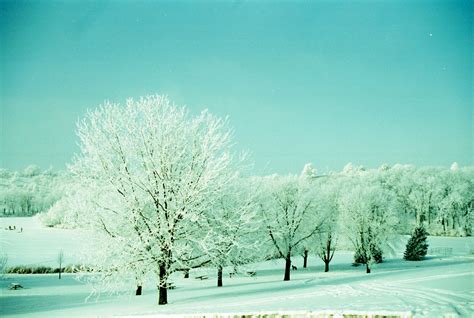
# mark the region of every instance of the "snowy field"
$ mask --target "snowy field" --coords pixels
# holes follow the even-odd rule
[[[144,295],[139,297],[132,296],[134,291],[130,291],[130,296],[103,296],[86,300],[90,293],[90,287],[76,280],[74,274],[65,274],[60,281],[56,275],[6,275],[0,282],[0,317],[89,317],[156,316],[170,314],[177,316],[221,313],[251,313],[256,314],[293,312],[299,314],[309,313],[334,314],[392,314],[402,316],[427,317],[471,317],[474,311],[474,238],[452,238],[430,237],[429,241],[432,255],[422,262],[407,262],[400,259],[404,244],[396,245],[397,250],[393,257],[386,259],[384,263],[374,266],[372,274],[365,274],[365,267],[351,267],[352,253],[337,251],[328,274],[323,272],[323,263],[314,257],[309,259],[309,268],[302,269],[302,257],[295,257],[293,262],[299,269],[292,272],[291,282],[283,282],[283,261],[271,261],[253,264],[241,269],[243,273],[235,277],[224,276],[224,288],[215,287],[216,274],[214,270],[202,269],[191,272],[191,278],[185,280],[180,273],[173,274],[172,280],[176,288],[169,291],[169,305],[157,307],[157,294],[153,283],[144,286]],[[54,266],[58,251],[62,249],[66,256],[66,263],[76,263],[75,252],[88,236],[77,231],[43,228],[35,218],[2,218],[1,223],[1,250],[9,255],[9,265],[34,264]],[[26,288],[18,290],[8,290],[10,283],[19,283]],[[245,271],[256,271],[256,277],[245,276]],[[16,225],[17,231],[4,230],[9,225]],[[194,278],[203,274],[208,276],[207,281]],[[22,226],[23,232],[17,233]]]
[[[76,251],[87,241],[87,235],[80,231],[68,229],[56,229],[44,227],[37,217],[0,217],[0,242],[1,250],[8,255],[8,266],[23,265],[41,265],[54,267],[58,266],[57,261],[58,253],[63,249],[65,260],[65,264],[76,264],[78,260]],[[6,230],[10,226],[15,226],[16,230]]]

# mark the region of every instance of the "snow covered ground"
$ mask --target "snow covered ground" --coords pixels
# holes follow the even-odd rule
[[[74,264],[78,262],[77,252],[87,239],[87,234],[77,230],[49,228],[43,226],[38,217],[0,217],[0,242],[1,250],[8,255],[8,266],[23,265],[42,265],[56,267],[58,254],[62,249],[64,252],[65,260],[65,264]],[[16,230],[6,230],[10,226],[15,226]]]
[[[242,274],[232,278],[224,276],[224,287],[216,288],[216,270],[202,269],[191,272],[191,278],[185,280],[180,272],[171,277],[177,288],[169,291],[169,305],[157,307],[157,296],[153,281],[144,285],[144,296],[134,297],[132,289],[129,296],[112,296],[104,295],[86,300],[90,293],[90,287],[76,280],[74,275],[66,273],[60,281],[56,275],[8,275],[0,281],[0,317],[73,317],[154,316],[172,314],[176,316],[221,313],[247,313],[260,314],[281,312],[335,314],[352,313],[397,314],[401,316],[428,317],[471,317],[474,311],[474,238],[450,238],[430,237],[429,242],[433,252],[439,254],[430,256],[422,262],[405,262],[401,258],[403,244],[396,244],[397,251],[393,257],[374,267],[371,274],[365,274],[365,268],[351,266],[352,252],[336,252],[329,274],[323,272],[323,263],[315,258],[309,258],[309,268],[303,270],[301,257],[294,258],[293,262],[299,269],[292,272],[292,281],[283,283],[283,261],[270,261],[249,265],[242,269]],[[24,264],[47,264],[54,266],[58,250],[62,249],[69,258],[65,263],[74,263],[75,252],[88,236],[77,231],[42,228],[35,219],[23,218],[1,219],[1,249],[9,255],[9,265]],[[22,234],[3,229],[15,223],[17,228],[23,227]],[[9,290],[8,286],[14,282],[26,287],[19,290]],[[255,278],[245,275],[245,271],[257,271]],[[209,280],[199,280],[194,277],[208,274]]]

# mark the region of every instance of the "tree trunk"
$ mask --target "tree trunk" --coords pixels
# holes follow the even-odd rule
[[[367,274],[371,273],[370,266],[369,268],[369,264],[367,261],[366,266],[366,272]]]
[[[304,261],[303,268],[307,268],[308,252],[307,250],[304,251],[304,255],[303,258],[304,256]]]
[[[284,281],[289,281],[290,279],[291,260],[290,254],[291,253],[288,253],[285,260],[286,260],[285,266]]]
[[[223,282],[222,278],[223,274],[223,269],[221,265],[218,266],[217,281],[217,287],[221,287],[223,286]]]
[[[138,296],[142,295],[142,286],[140,285],[138,285],[136,291],[136,296]]]
[[[167,304],[167,284],[166,269],[165,264],[160,264],[159,269],[159,296],[158,303],[159,305],[163,305]]]
[[[188,269],[184,271],[184,278],[189,278],[189,276],[190,270]]]
[[[329,263],[331,260],[332,259],[331,254],[331,248],[332,236],[333,235],[329,234],[326,244],[326,254],[324,258],[325,268],[325,272],[328,272],[329,270]]]

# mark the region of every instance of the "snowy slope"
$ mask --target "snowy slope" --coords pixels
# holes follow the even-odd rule
[[[410,315],[417,317],[437,317],[448,315],[455,317],[470,317],[474,311],[474,258],[472,254],[473,238],[448,238],[430,237],[430,247],[435,249],[449,247],[453,249],[449,256],[431,256],[421,262],[407,262],[395,257],[373,267],[373,274],[365,274],[364,268],[351,266],[352,252],[337,252],[329,273],[322,272],[323,263],[315,258],[310,258],[308,269],[302,269],[302,258],[294,258],[298,270],[292,272],[292,281],[283,283],[283,261],[271,261],[248,265],[239,276],[231,278],[225,275],[223,288],[215,288],[215,270],[202,269],[191,272],[191,278],[185,280],[179,272],[171,278],[177,287],[169,292],[169,305],[158,307],[154,281],[144,285],[144,295],[140,297],[103,295],[98,299],[92,298],[85,302],[91,288],[74,279],[74,275],[67,275],[60,281],[56,275],[9,275],[0,282],[0,317],[100,317],[123,316],[153,316],[167,314],[183,315],[205,313],[271,313],[284,312],[307,313],[368,313]],[[37,240],[19,244],[22,249],[39,250],[38,253],[32,253],[29,258],[22,256],[25,261],[36,263],[45,245],[35,244],[57,244],[58,235],[64,235],[64,230],[48,229],[38,230],[37,235],[45,235]],[[71,242],[63,246],[66,254],[72,254],[77,242]],[[21,283],[25,288],[21,290],[8,290],[8,285],[13,282]],[[248,269],[257,271],[257,277],[249,277],[244,274]],[[202,274],[210,275],[208,280],[198,280],[193,277]],[[2,239],[8,239],[12,233],[4,237],[2,231]],[[15,249],[10,248],[9,253],[15,253]],[[71,232],[62,238],[71,237]],[[15,242],[22,242],[17,236]]]
[[[57,257],[59,252],[63,249],[65,258],[65,264],[76,264],[78,261],[77,251],[84,245],[87,240],[87,234],[77,230],[49,228],[43,226],[36,215],[35,217],[12,217],[0,218],[0,243],[1,251],[8,255],[8,266],[23,265],[42,265],[54,267],[57,266]],[[15,226],[17,230],[5,230],[10,226]]]

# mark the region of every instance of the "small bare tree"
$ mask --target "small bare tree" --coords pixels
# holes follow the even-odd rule
[[[1,253],[0,256],[0,278],[3,278],[3,276],[5,273],[8,261],[8,255],[5,253]]]
[[[327,232],[319,235],[319,245],[317,250],[317,254],[325,264],[325,268],[324,272],[328,272],[329,270],[329,264],[331,261],[334,255],[336,248],[336,242],[334,238],[334,234],[331,230]]]
[[[63,250],[59,250],[61,251],[58,253],[57,261],[59,265],[59,279],[61,279],[61,273],[63,269],[62,268],[64,260],[64,255]]]

